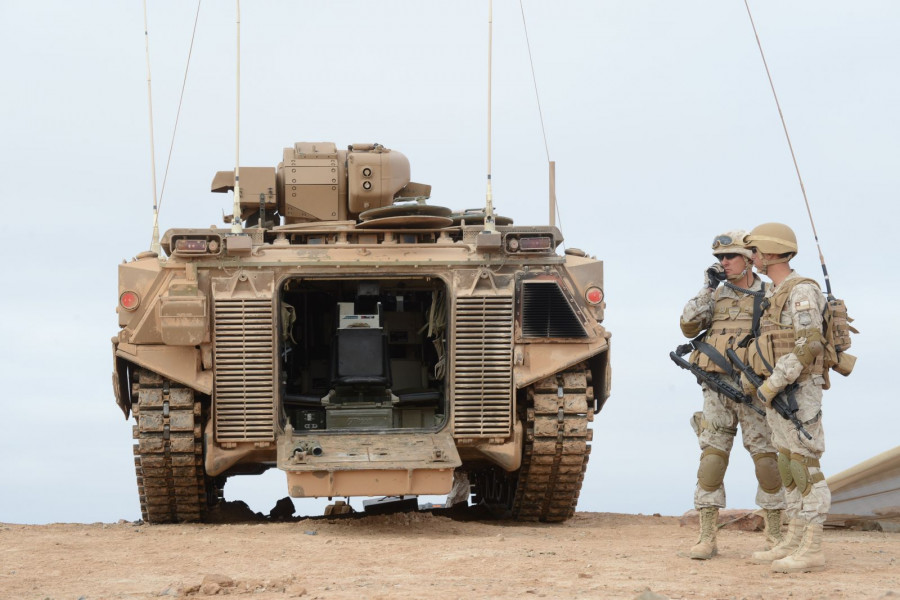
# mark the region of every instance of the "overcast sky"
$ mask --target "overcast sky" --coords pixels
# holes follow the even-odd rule
[[[578,510],[676,515],[691,508],[699,451],[688,417],[702,406],[700,390],[666,355],[683,340],[677,323],[684,303],[700,288],[715,234],[768,221],[786,222],[796,230],[801,252],[792,264],[802,274],[822,279],[812,230],[744,4],[741,0],[604,0],[524,2],[550,157],[557,162],[557,191],[566,243],[605,260],[606,325],[612,332],[613,391],[594,423],[593,451]],[[116,334],[117,264],[150,246],[152,196],[143,15],[139,0],[90,2],[4,0],[0,5],[0,169],[5,209],[1,229],[7,275],[0,300],[0,522],[111,521],[140,518],[133,467],[131,429],[113,400],[110,337]],[[898,444],[897,311],[896,225],[900,190],[900,4],[892,0],[752,0],[752,10],[789,127],[836,295],[845,299],[860,333],[853,342],[859,361],[851,378],[836,376],[824,400],[825,474],[834,474]],[[242,3],[241,164],[275,167],[284,148],[298,141],[378,142],[407,154],[414,180],[433,185],[432,203],[460,209],[483,205],[486,165],[487,1],[258,1]],[[231,196],[208,192],[213,174],[235,165],[235,2],[203,3],[160,219],[160,228],[219,225]],[[493,188],[496,209],[521,224],[543,224],[547,218],[547,159],[518,1],[494,1]],[[149,1],[157,175],[161,188],[196,8],[192,1]],[[230,479],[225,498],[247,500],[253,509],[266,512],[287,493],[284,475],[276,469],[261,477]],[[730,508],[752,508],[756,484],[751,460],[738,441],[725,481]],[[320,510],[311,500],[296,500],[300,514]]]

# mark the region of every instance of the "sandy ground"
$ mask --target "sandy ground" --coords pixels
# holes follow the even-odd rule
[[[335,519],[305,519],[288,522],[271,522],[149,526],[141,523],[24,525],[0,524],[0,599],[200,598],[223,595],[258,598],[386,599],[527,598],[708,598],[739,599],[900,598],[900,534],[827,529],[824,543],[830,566],[823,574],[772,574],[767,566],[752,564],[748,556],[763,544],[762,532],[725,530],[719,532],[720,556],[708,561],[694,561],[685,556],[696,535],[694,525],[681,526],[680,518],[581,512],[565,524],[530,524],[446,516],[420,512]]]

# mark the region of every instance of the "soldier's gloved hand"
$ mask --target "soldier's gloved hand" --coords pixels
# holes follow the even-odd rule
[[[740,376],[740,380],[743,391],[745,395],[752,397],[750,398],[757,396],[757,387],[747,378],[746,374],[742,372]]]
[[[776,388],[770,384],[767,379],[757,390],[757,396],[767,407],[771,407],[772,400],[779,394],[781,390]]]
[[[705,271],[705,284],[711,290],[716,288],[726,277],[724,267],[720,262],[716,262]]]

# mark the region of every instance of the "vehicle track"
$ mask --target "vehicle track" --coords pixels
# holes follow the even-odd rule
[[[194,391],[165,379],[157,374],[142,369],[136,371],[132,392],[138,401],[132,406],[136,424],[133,429],[136,474],[143,521],[151,523],[198,522],[206,517],[208,505],[208,482],[204,472],[201,422],[202,406],[195,398]]]

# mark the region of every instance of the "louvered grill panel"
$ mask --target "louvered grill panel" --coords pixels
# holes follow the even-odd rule
[[[257,441],[274,439],[274,374],[273,317],[271,299],[224,299],[215,301],[214,359],[215,363],[215,419],[216,439],[220,441]]]
[[[556,282],[525,282],[522,286],[522,337],[563,338],[576,338],[587,337],[586,331]]]
[[[455,436],[475,436],[508,435],[511,429],[513,302],[512,298],[492,297],[461,297],[457,299],[454,323],[454,400],[453,407]]]

